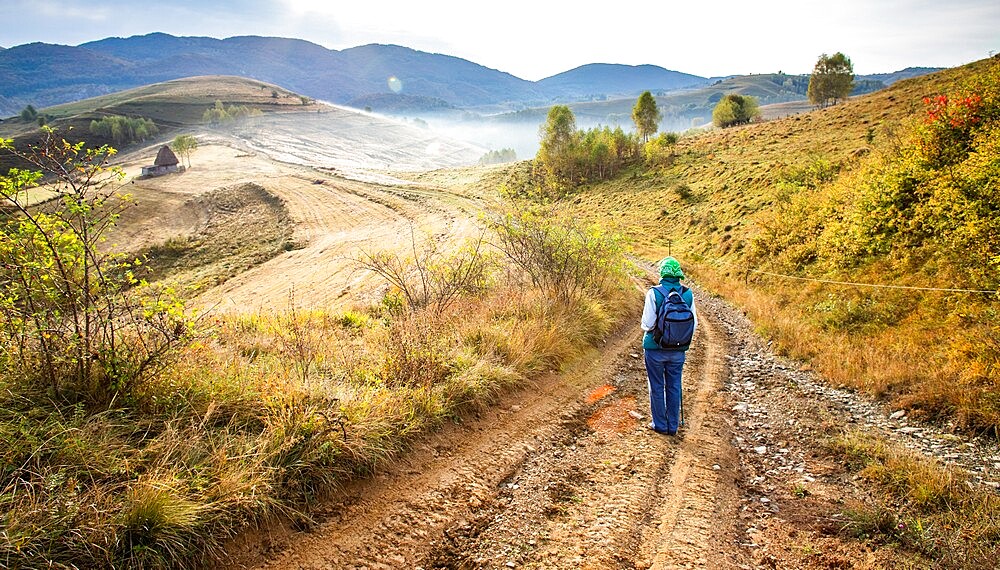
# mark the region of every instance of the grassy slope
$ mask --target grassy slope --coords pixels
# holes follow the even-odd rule
[[[597,260],[585,286],[593,288],[605,272],[614,279],[565,303],[517,278],[518,272],[493,258],[485,262],[484,275],[499,276],[452,304],[407,311],[399,295],[388,295],[380,305],[340,313],[290,306],[270,312],[202,321],[204,335],[182,350],[172,365],[120,395],[109,409],[48,397],[17,362],[0,360],[0,560],[14,567],[200,568],[229,536],[278,516],[306,521],[315,498],[355,476],[364,476],[396,457],[417,435],[478,406],[494,401],[503,391],[577,357],[613,331],[635,293],[622,270]],[[246,185],[209,194],[202,205],[229,213],[209,218],[210,228],[190,241],[162,245],[152,278],[166,274],[178,286],[228,277],[225,270],[251,263],[288,243],[283,209],[258,188]],[[258,226],[275,224],[271,237],[256,235],[254,244],[239,230]],[[448,267],[470,254],[430,260],[433,267]],[[476,177],[469,175],[464,184],[477,186]],[[606,253],[620,259],[617,248]]]
[[[48,124],[75,141],[85,140],[88,146],[114,145],[111,139],[90,133],[90,121],[112,115],[152,119],[160,129],[160,136],[168,141],[179,130],[201,125],[204,112],[218,100],[228,106],[241,105],[266,113],[296,111],[314,111],[318,108],[312,100],[304,106],[299,95],[274,85],[246,78],[226,76],[205,76],[173,80],[38,110],[39,114],[51,117]],[[13,139],[17,147],[22,148],[39,142],[43,133],[36,123],[27,123],[14,119],[0,125],[0,137]],[[20,166],[7,155],[0,158],[0,172],[13,166]]]
[[[989,369],[968,347],[991,339],[988,327],[992,306],[989,299],[877,291],[811,284],[760,277],[744,285],[747,247],[763,223],[784,207],[780,182],[822,164],[831,172],[850,172],[870,151],[869,137],[876,147],[923,109],[922,97],[948,92],[960,81],[990,65],[988,59],[958,68],[899,82],[890,88],[834,107],[769,122],[681,138],[673,165],[660,170],[638,169],[615,180],[586,189],[574,199],[579,215],[594,221],[611,221],[631,236],[639,254],[654,260],[671,251],[696,270],[696,277],[743,306],[784,351],[811,360],[833,380],[923,411],[926,415],[950,419],[973,429],[994,429],[1000,418],[990,400],[991,388],[978,385],[975,395],[963,384],[965,371]],[[932,271],[889,275],[880,263],[867,263],[855,272],[824,276],[870,282],[894,282],[904,278],[907,285],[940,286],[940,278]],[[817,309],[822,306],[841,312],[868,308],[890,314],[887,326],[830,326],[830,319]],[[943,315],[921,308],[958,302],[968,308],[962,339],[956,339],[934,321]]]
[[[302,106],[300,96],[281,87],[247,78],[226,76],[205,76],[187,78],[149,85],[125,91],[46,108],[41,111],[58,119],[85,114],[119,114],[133,116],[141,116],[169,124],[200,124],[204,109],[213,105],[217,99],[228,105],[247,105],[265,112],[284,110],[301,110]],[[278,96],[273,98],[272,92],[276,92]]]
[[[787,172],[807,165],[817,157],[836,163],[847,162],[867,148],[866,135],[871,127],[877,135],[886,127],[896,126],[920,108],[922,97],[940,92],[969,72],[965,67],[900,82],[888,89],[855,99],[834,107],[754,125],[713,131],[681,139],[677,146],[677,158],[673,166],[661,171],[638,171],[594,188],[580,196],[580,212],[595,220],[623,217],[640,253],[656,256],[666,247],[666,238],[676,239],[688,254],[697,253],[717,261],[738,262],[736,251],[728,242],[738,243],[748,238],[756,215],[774,204],[777,198],[775,184]],[[676,189],[685,184],[691,191],[689,198],[681,198]]]
[[[783,84],[793,76],[771,74],[733,77],[705,87],[674,91],[656,97],[657,103],[664,116],[664,124],[670,124],[679,120],[686,122],[695,117],[701,117],[703,122],[711,121],[711,112],[715,101],[724,94],[735,93],[756,96],[762,105],[799,100],[805,96],[793,87]],[[626,126],[631,124],[631,112],[636,100],[635,96],[608,100],[570,103],[570,107],[581,124],[595,122],[603,124],[619,123]],[[539,107],[498,116],[497,120],[530,121],[544,122],[549,107]]]
[[[640,168],[613,181],[589,187],[572,199],[579,216],[625,229],[640,254],[655,261],[671,250],[697,281],[743,308],[778,350],[806,360],[836,384],[850,386],[911,410],[910,416],[934,417],[953,426],[997,434],[1000,417],[997,395],[1000,391],[1000,328],[997,324],[997,297],[950,293],[879,290],[799,282],[745,273],[753,244],[768,222],[778,232],[815,244],[811,223],[824,214],[802,215],[800,211],[838,212],[834,201],[858,195],[866,178],[856,174],[881,163],[874,160],[916,116],[926,116],[923,96],[953,93],[958,84],[998,63],[987,60],[898,83],[891,88],[831,108],[754,125],[681,138],[673,165],[658,171]],[[835,457],[853,471],[866,492],[863,505],[838,514],[846,522],[840,531],[880,547],[899,549],[901,560],[916,560],[915,567],[988,568],[998,552],[996,494],[967,482],[967,474],[883,441],[876,433],[833,435],[828,444]],[[921,287],[948,286],[955,275],[936,264],[934,255],[952,254],[930,240],[930,252],[917,250],[912,256],[857,258],[849,271],[791,255],[756,260],[764,269],[869,283],[895,283]],[[788,197],[786,181],[820,170],[834,178],[807,193]],[[798,207],[795,215],[780,214]]]

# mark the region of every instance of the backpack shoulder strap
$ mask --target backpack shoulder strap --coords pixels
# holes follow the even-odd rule
[[[681,288],[681,295],[687,305],[688,303],[689,307],[694,305],[694,301],[693,294],[690,289],[682,285]],[[686,294],[691,294],[691,301],[689,304],[685,296]]]
[[[668,291],[660,284],[657,285],[651,287],[651,289],[656,293],[660,299],[664,298],[668,295],[669,291]]]
[[[666,299],[668,295],[669,291],[665,290],[661,283],[650,288],[654,293],[654,308],[658,313],[660,308]]]

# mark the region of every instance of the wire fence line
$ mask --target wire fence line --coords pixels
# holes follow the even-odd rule
[[[796,280],[829,284],[876,288],[925,291],[952,292],[974,293],[981,294],[998,294],[1000,291],[996,290],[979,290],[955,288],[922,287],[912,286],[880,284],[863,283],[813,278],[801,277],[751,269],[748,272],[777,277]]]

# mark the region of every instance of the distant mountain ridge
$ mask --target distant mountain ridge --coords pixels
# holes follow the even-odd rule
[[[40,108],[179,78],[207,75],[233,75],[275,84],[307,96],[336,103],[367,102],[386,110],[431,111],[449,107],[512,110],[546,106],[556,102],[598,101],[635,95],[647,89],[659,95],[686,87],[703,87],[712,83],[706,78],[649,65],[589,64],[534,82],[457,57],[424,52],[401,46],[373,44],[336,51],[305,40],[256,36],[239,36],[222,39],[206,37],[179,37],[160,32],[125,38],[108,38],[75,46],[35,43],[0,49],[0,115],[16,115],[27,103]],[[877,77],[885,83],[934,69],[912,68]],[[391,87],[388,83],[390,77],[396,78]]]
[[[159,32],[126,38],[109,38],[73,46],[38,43],[26,44],[0,51],[0,113],[14,114],[27,104],[43,107],[157,82],[197,75],[234,75],[274,83],[315,98],[341,103],[378,95],[380,100],[393,93],[387,84],[388,77],[398,77],[401,94],[433,101],[461,107],[504,105],[511,107],[542,104],[556,100],[578,100],[618,90],[608,78],[616,68],[639,69],[628,66],[607,66],[599,73],[585,66],[536,83],[456,57],[419,51],[401,46],[373,44],[341,50],[331,50],[305,40],[255,36],[240,36],[223,39],[204,37],[179,37]],[[638,66],[651,74],[648,88],[668,88],[672,83],[660,79],[673,73],[684,79],[674,83],[704,79],[652,66]],[[629,87],[643,83],[636,75]]]

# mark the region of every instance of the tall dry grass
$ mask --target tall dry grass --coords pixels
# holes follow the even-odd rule
[[[941,319],[941,308],[963,303],[970,315],[990,310],[973,299],[960,299],[941,293],[904,293],[911,299],[898,299],[896,294],[861,307],[860,311],[877,311],[881,305],[902,306],[904,317],[891,323],[861,329],[826,325],[826,313],[815,306],[830,299],[859,298],[879,299],[880,293],[858,293],[849,287],[800,283],[767,276],[756,277],[748,283],[738,274],[703,263],[694,265],[697,279],[712,291],[730,300],[750,317],[759,332],[773,341],[778,352],[807,362],[833,384],[852,388],[900,407],[912,409],[914,414],[935,421],[949,421],[971,430],[992,433],[1000,422],[997,388],[987,381],[998,354],[996,343],[982,342],[997,337],[990,322],[971,317],[966,329]]]
[[[613,330],[634,300],[620,262],[600,287],[581,287],[569,297],[531,286],[530,280],[515,270],[497,269],[489,285],[450,303],[409,307],[394,293],[377,305],[339,312],[291,305],[276,312],[220,317],[211,322],[212,331],[186,347],[174,365],[135,387],[127,399],[106,412],[59,405],[5,377],[0,396],[0,564],[6,567],[191,568],[222,554],[221,546],[229,536],[279,517],[308,523],[312,505],[350,479],[367,475],[394,460],[420,435],[477,408],[491,405],[507,392],[582,355]]]

